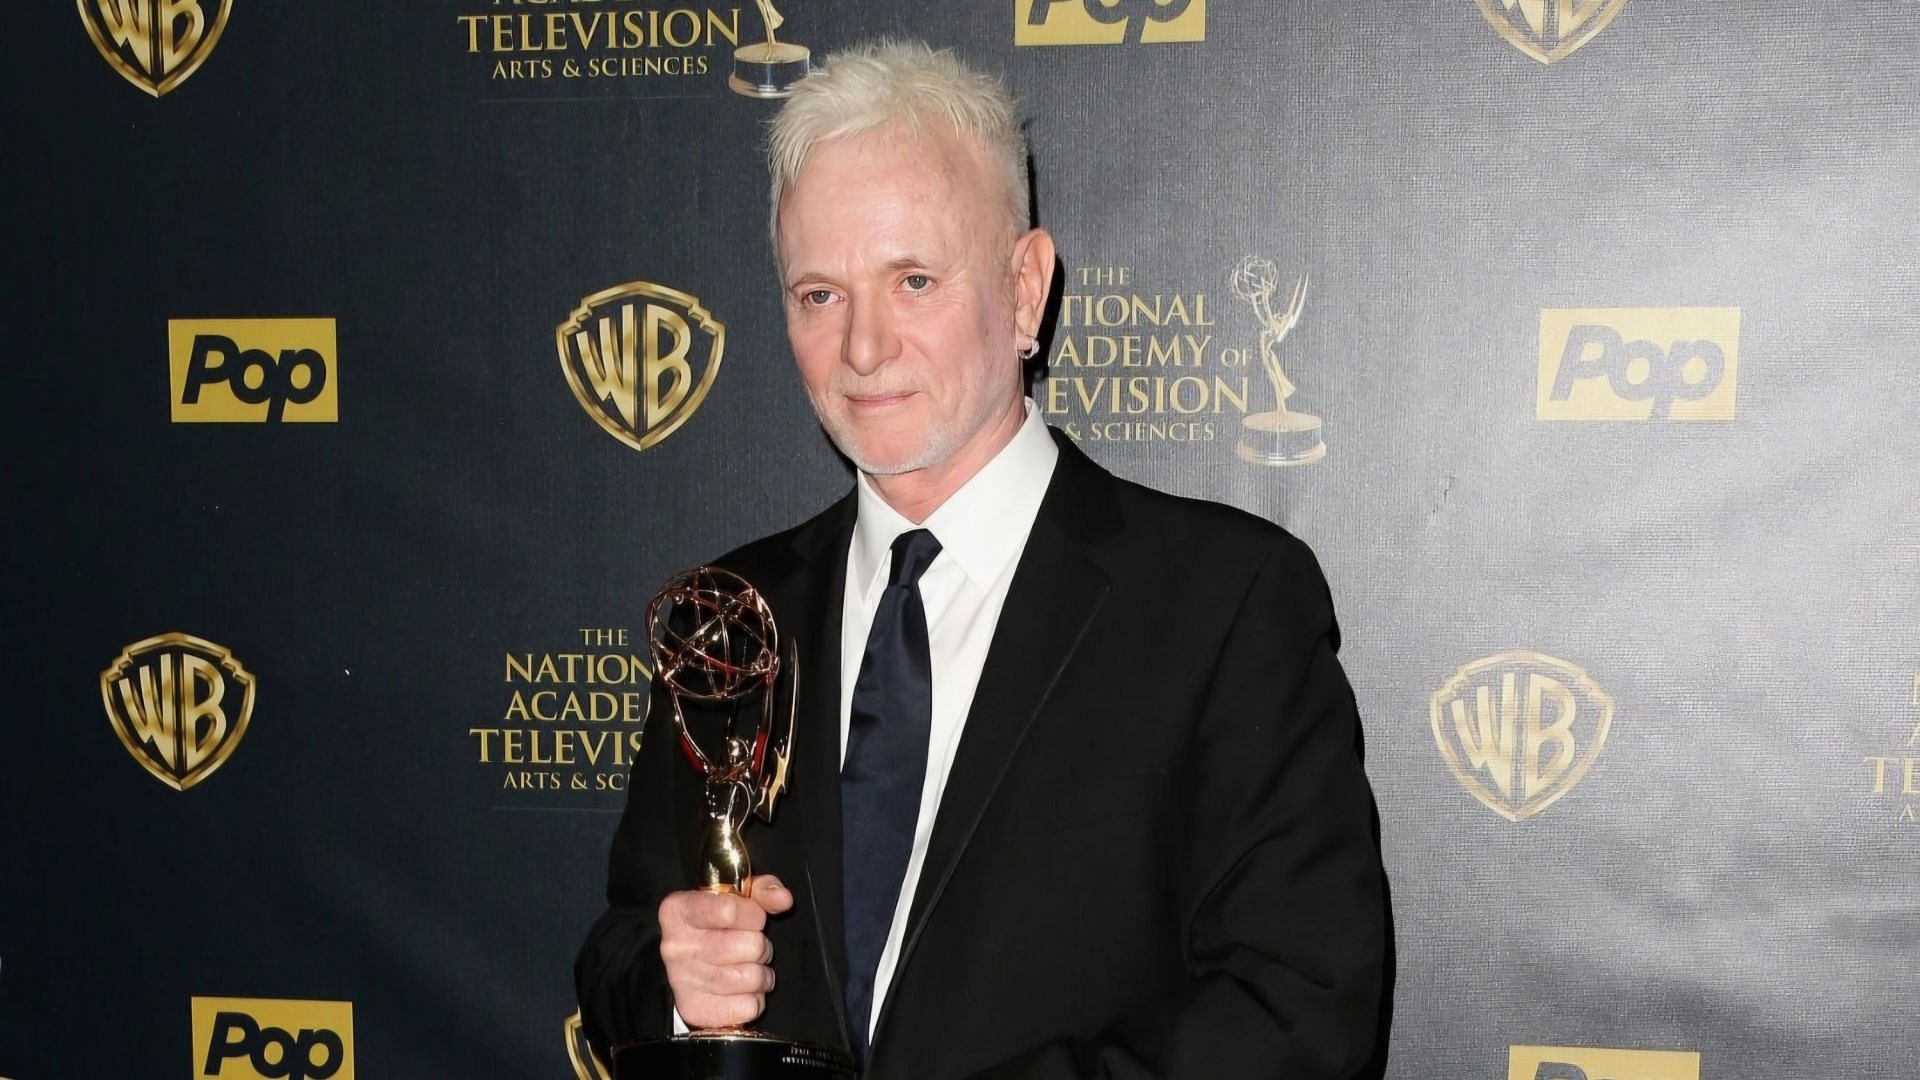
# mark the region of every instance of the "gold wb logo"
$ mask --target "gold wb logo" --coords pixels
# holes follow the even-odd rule
[[[231,0],[78,0],[79,13],[89,36],[108,65],[134,85],[154,97],[164,95],[197,71],[219,40],[231,8]]]
[[[254,704],[256,682],[227,648],[195,636],[176,632],[151,637],[127,646],[100,676],[99,683],[109,722],[129,753],[153,776],[178,791],[185,791],[209,776],[231,756],[246,731]]]
[[[716,378],[724,350],[726,328],[692,295],[649,282],[636,281],[588,295],[555,332],[562,370],[579,403],[604,430],[636,450],[646,450],[677,430],[700,406]]]
[[[1573,788],[1597,759],[1610,729],[1615,703],[1584,670],[1557,658],[1531,651],[1508,651],[1463,665],[1431,698],[1430,721],[1440,752],[1461,784],[1484,805],[1513,822],[1541,812]]]

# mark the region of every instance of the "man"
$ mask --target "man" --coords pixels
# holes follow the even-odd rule
[[[1052,239],[1029,224],[1025,155],[1012,104],[1000,85],[921,45],[884,43],[848,50],[803,83],[775,121],[772,143],[774,237],[793,353],[823,427],[859,473],[853,492],[818,517],[720,560],[764,592],[782,628],[799,642],[802,681],[791,791],[773,824],[747,830],[756,873],[749,897],[693,892],[701,791],[667,731],[646,734],[611,857],[608,913],[595,925],[575,970],[588,1035],[601,1051],[682,1028],[740,1025],[849,1050],[869,1077],[1348,1077],[1368,1062],[1379,1003],[1386,911],[1353,697],[1334,655],[1338,637],[1324,581],[1309,550],[1275,526],[1224,506],[1177,498],[1115,479],[1046,427],[1022,392],[1055,268]]]

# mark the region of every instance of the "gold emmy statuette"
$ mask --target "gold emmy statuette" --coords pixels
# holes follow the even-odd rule
[[[791,640],[782,644],[766,598],[744,579],[723,569],[704,565],[676,575],[662,586],[645,613],[656,683],[665,690],[679,747],[705,783],[705,823],[698,888],[747,895],[752,866],[740,832],[750,814],[769,822],[787,782],[797,704],[798,654]],[[853,1080],[852,1063],[837,1051],[742,1028],[723,1028],[630,1044],[613,1049],[614,1080],[802,1080]],[[694,731],[720,736],[714,754]]]
[[[810,51],[806,46],[777,40],[776,31],[785,20],[773,6],[772,0],[756,0],[767,30],[767,41],[742,46],[736,49],[729,85],[736,93],[755,98],[782,98],[791,95],[794,84],[811,71]]]
[[[1251,304],[1262,326],[1259,342],[1263,368],[1276,392],[1276,410],[1250,414],[1242,421],[1247,430],[1236,450],[1242,459],[1252,463],[1279,466],[1303,464],[1321,459],[1327,451],[1321,437],[1322,422],[1318,417],[1288,410],[1287,401],[1297,388],[1282,370],[1277,351],[1279,344],[1301,319],[1308,279],[1304,274],[1297,283],[1286,311],[1276,315],[1270,303],[1280,277],[1274,262],[1261,256],[1243,257],[1232,273],[1230,287],[1233,294]]]

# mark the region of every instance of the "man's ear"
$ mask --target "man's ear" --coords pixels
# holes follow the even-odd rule
[[[1049,295],[1055,266],[1055,244],[1046,229],[1035,227],[1019,237],[1014,244],[1011,269],[1014,277],[1014,327],[1018,338],[1037,339]]]

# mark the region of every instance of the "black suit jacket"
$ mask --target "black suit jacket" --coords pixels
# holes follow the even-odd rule
[[[1386,937],[1384,886],[1354,700],[1334,653],[1339,642],[1326,584],[1310,550],[1278,527],[1229,507],[1167,495],[1112,477],[1056,432],[1061,454],[1002,611],[939,809],[891,988],[879,1011],[867,1077],[1232,1077],[1345,1078],[1364,1067],[1373,1049]],[[801,693],[791,790],[771,825],[754,821],[744,833],[757,873],[775,873],[795,891],[795,909],[769,922],[777,982],[756,1029],[845,1048],[838,760],[841,597],[856,504],[851,494],[806,524],[741,548],[720,561],[765,592],[780,626],[799,642]],[[700,789],[665,723],[645,736],[610,859],[607,913],[595,924],[575,966],[587,1034],[600,1050],[670,1032],[672,1004],[659,955],[658,900],[696,880]]]

